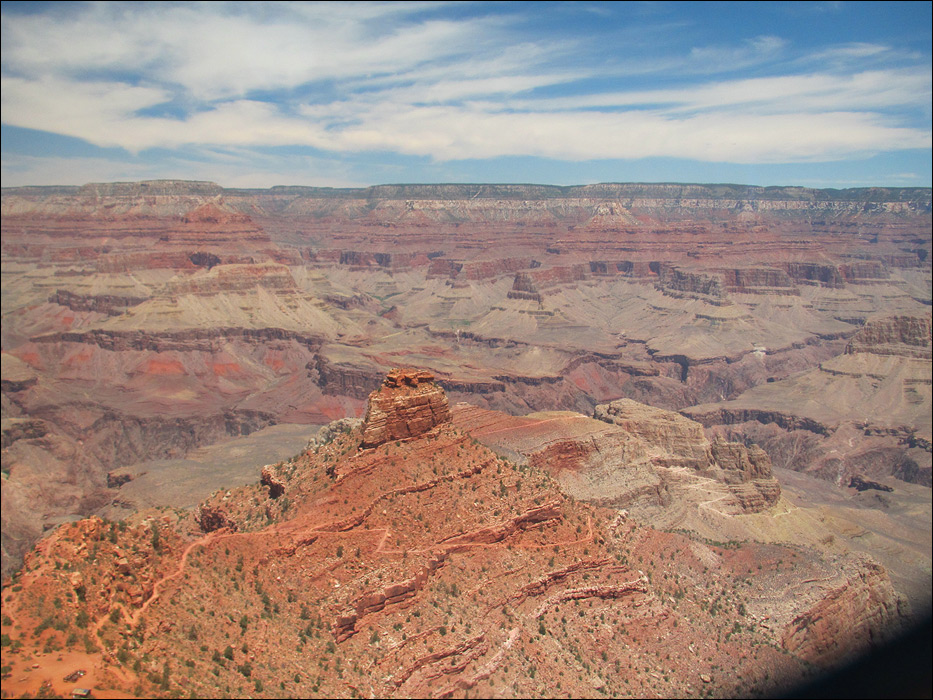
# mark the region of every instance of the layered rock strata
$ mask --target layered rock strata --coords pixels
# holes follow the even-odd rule
[[[568,494],[596,505],[631,508],[664,508],[682,502],[687,491],[710,490],[720,512],[730,514],[763,512],[775,504],[781,494],[779,483],[772,477],[770,459],[761,448],[721,440],[709,441],[701,425],[676,413],[625,399],[598,406],[594,418],[566,411],[543,412],[517,418],[459,403],[454,412],[454,423],[508,458],[523,460],[551,474]]]
[[[885,568],[867,559],[853,567],[847,580],[842,584],[833,588],[820,600],[808,610],[797,616],[785,629],[781,640],[783,647],[799,657],[824,665],[836,663],[876,649],[896,637],[902,630],[905,618],[906,601],[894,590]]]
[[[712,441],[707,439],[700,424],[673,412],[644,405],[629,399],[622,399],[598,406],[594,414],[598,419],[618,425],[636,434],[649,445],[659,467],[688,467],[701,475],[724,483],[743,513],[760,512],[774,505],[780,496],[780,486],[772,474],[770,457],[757,445],[746,446],[736,442],[728,442],[719,437]]]
[[[929,314],[925,316],[917,316],[897,315],[870,321],[851,339],[846,348],[846,354],[866,352],[878,355],[892,355],[930,360],[933,355],[931,348],[931,330],[933,318]]]
[[[381,388],[370,394],[364,425],[361,447],[365,449],[375,447],[386,442],[414,437],[429,431],[436,426],[451,421],[448,401],[443,389],[434,382],[434,376],[430,372],[406,369],[393,369],[387,376]]]

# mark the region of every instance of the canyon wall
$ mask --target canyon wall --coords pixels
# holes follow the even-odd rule
[[[4,495],[16,488],[36,493],[14,509],[17,522],[50,525],[65,517],[87,514],[120,491],[107,485],[106,473],[135,460],[181,452],[271,423],[317,424],[364,413],[366,399],[392,367],[422,366],[457,400],[514,415],[558,409],[592,413],[596,406],[623,398],[691,413],[711,431],[730,429],[729,439],[760,442],[775,460],[788,451],[781,440],[760,430],[823,426],[831,434],[839,420],[787,407],[783,392],[826,390],[791,381],[804,371],[824,377],[899,376],[897,390],[885,391],[884,409],[856,418],[876,440],[888,440],[868,477],[882,469],[924,483],[930,436],[920,415],[929,409],[929,375],[920,368],[856,370],[838,360],[842,353],[926,360],[922,322],[877,320],[923,318],[930,305],[931,190],[878,188],[839,190],[729,185],[607,184],[566,187],[527,185],[402,185],[355,188],[229,189],[207,182],[155,181],[2,189],[3,324],[0,330],[4,419],[38,426],[82,455],[82,486],[63,489],[76,498],[39,494],[33,475],[39,463],[60,464],[59,447],[34,443],[28,461],[21,453],[30,440],[19,438],[4,449]],[[19,556],[4,554],[3,571],[9,572]],[[49,484],[70,482],[63,466]],[[813,472],[828,477],[832,467],[825,463]],[[755,390],[754,401],[729,404]]]

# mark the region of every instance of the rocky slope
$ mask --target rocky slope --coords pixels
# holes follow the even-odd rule
[[[764,512],[777,502],[781,488],[772,475],[770,458],[758,447],[707,439],[702,426],[674,412],[653,408],[625,398],[596,408],[594,420],[572,412],[537,413],[517,418],[463,404],[454,408],[455,423],[495,450],[545,470],[573,497],[602,506],[624,507],[640,513],[647,507],[679,504],[702,482],[713,495],[703,506],[727,514]]]
[[[10,667],[4,687],[14,693],[35,692],[52,669],[40,648],[94,671],[98,691],[157,695],[453,697],[505,695],[758,695],[781,691],[814,667],[838,661],[825,642],[840,614],[860,621],[855,634],[837,638],[845,650],[868,647],[903,623],[905,613],[883,570],[875,564],[825,555],[812,547],[746,542],[716,543],[652,529],[617,511],[590,506],[565,496],[544,470],[503,459],[441,417],[422,433],[368,447],[362,438],[375,424],[408,425],[425,405],[420,390],[435,391],[417,372],[394,373],[372,400],[384,407],[365,423],[342,421],[326,428],[301,456],[263,468],[258,484],[219,492],[199,509],[200,523],[175,511],[140,514],[120,524],[91,519],[64,526],[38,545],[3,597],[3,664]],[[47,682],[53,693],[64,688],[56,676]],[[208,510],[224,520],[206,520]]]

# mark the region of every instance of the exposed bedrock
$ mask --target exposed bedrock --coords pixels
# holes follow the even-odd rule
[[[3,551],[2,570],[5,575],[20,565],[22,556],[46,528],[74,517],[87,516],[111,501],[115,493],[108,488],[108,471],[140,461],[182,457],[190,450],[230,436],[245,435],[274,423],[273,415],[253,411],[229,411],[212,415],[182,418],[132,416],[114,411],[64,405],[36,411],[28,426],[4,423],[3,472]]]
[[[581,264],[545,267],[532,270],[528,275],[538,288],[545,288],[565,284],[571,284],[586,279],[587,275],[588,266]]]
[[[799,295],[800,291],[793,280],[784,269],[773,268],[756,267],[752,268],[735,268],[722,270],[723,282],[727,291],[731,293],[790,295]]]
[[[286,491],[285,481],[279,473],[275,465],[264,465],[260,473],[260,483],[264,486],[268,487],[270,497],[274,499],[282,495]]]
[[[683,412],[690,418],[706,427],[712,427],[718,425],[732,425],[755,422],[765,425],[774,425],[787,431],[806,431],[819,435],[827,436],[831,434],[832,428],[813,419],[775,410],[733,407],[712,407],[708,409],[701,408],[687,409]]]
[[[913,316],[901,315],[871,320],[852,337],[845,350],[846,354],[851,354],[863,352],[878,355],[892,355],[925,359],[931,359],[933,352],[931,348],[931,330],[933,317],[928,314],[921,316]]]
[[[180,417],[135,416],[111,410],[98,411],[85,408],[64,405],[60,407],[36,410],[33,414],[43,417],[58,426],[72,438],[82,442],[84,449],[105,471],[145,460],[181,457],[194,448],[215,442],[226,437],[246,435],[275,423],[275,417],[268,413],[250,410],[229,410],[211,415]],[[78,420],[82,421],[90,415],[94,416],[93,422],[83,427],[71,421],[78,413],[83,414]]]
[[[384,375],[376,369],[364,367],[359,367],[343,363],[331,363],[322,354],[317,356],[314,366],[318,374],[318,383],[323,393],[328,395],[347,396],[361,400],[367,399],[370,393],[378,388],[383,380]]]
[[[110,295],[85,295],[75,294],[67,290],[59,290],[49,297],[49,302],[64,306],[74,311],[92,311],[112,316],[116,316],[124,313],[126,309],[140,304],[147,300],[145,297],[134,297]]]
[[[535,301],[540,303],[542,299],[541,295],[531,276],[523,272],[515,274],[513,285],[506,296],[510,299],[517,299]]]
[[[710,463],[709,443],[700,424],[671,411],[653,408],[629,399],[622,399],[606,404],[598,405],[594,412],[594,417],[604,422],[619,426],[629,433],[634,434],[666,455],[676,456],[679,465],[686,466],[696,469],[706,469]]]
[[[406,253],[368,252],[349,250],[341,250],[339,251],[321,251],[312,259],[316,262],[331,262],[330,258],[335,252],[340,254],[337,262],[341,265],[345,265],[357,268],[376,268],[391,271],[399,271],[412,268],[431,265],[431,253]]]
[[[217,341],[241,338],[248,341],[294,340],[316,350],[324,343],[322,337],[279,328],[242,328],[214,327],[155,332],[143,331],[120,331],[97,329],[85,332],[69,332],[32,337],[32,343],[84,343],[96,345],[106,350],[117,352],[131,350],[160,352],[175,351],[188,351],[211,352],[217,349]]]
[[[832,589],[810,609],[796,617],[784,630],[781,641],[785,649],[809,661],[822,665],[838,665],[857,655],[875,650],[901,633],[908,618],[907,602],[895,590],[885,569],[871,560],[864,560],[850,568],[848,579],[842,585]]]
[[[803,262],[790,262],[783,265],[787,272],[795,282],[833,288],[841,288],[845,286],[845,280],[835,265]]]
[[[773,383],[760,384],[733,400],[682,409],[684,414],[723,435],[746,442],[757,442],[768,452],[776,466],[806,472],[844,486],[854,475],[889,476],[924,485],[931,484],[930,413],[930,388],[931,318],[929,314],[905,315],[874,318],[850,338],[843,355],[823,361],[817,367]]]
[[[624,399],[597,406],[594,419],[567,411],[534,413],[523,417],[512,417],[460,403],[454,411],[454,423],[482,442],[513,459],[523,459],[554,476],[565,491],[578,499],[605,506],[620,507],[665,507],[681,498],[683,488],[702,482],[718,493],[716,498],[729,513],[761,512],[772,506],[780,495],[780,487],[771,475],[771,463],[767,455],[758,447],[707,439],[702,426],[676,413]]]
[[[48,423],[31,419],[5,419],[2,458],[2,558],[0,568],[4,577],[20,566],[23,556],[47,528],[76,517],[86,516],[110,500],[106,487],[105,471],[85,451],[79,443],[54,431]]]
[[[703,299],[709,303],[719,305],[732,304],[726,297],[722,279],[718,276],[688,271],[669,265],[664,264],[659,267],[657,288],[666,294],[679,297],[684,296]]]
[[[698,360],[690,357],[663,357],[656,354],[653,359],[660,363],[678,363],[683,391],[683,399],[675,405],[663,405],[668,408],[679,409],[694,405],[732,399],[755,386],[782,379],[796,372],[812,368],[842,352],[845,346],[845,337],[822,338],[814,336],[806,342],[779,349],[770,349],[766,352],[749,351],[734,357],[723,357]],[[644,402],[660,405],[649,393]]]
[[[49,432],[49,428],[45,421],[39,419],[25,418],[8,418],[4,417],[2,424],[2,448],[5,449],[17,441],[23,439],[32,440],[44,437]]]
[[[858,475],[850,478],[849,487],[854,488],[860,492],[868,490],[875,490],[887,492],[891,492],[895,489],[889,486],[881,484],[877,482],[866,479]]]
[[[840,271],[847,283],[852,284],[864,284],[890,279],[890,274],[882,261],[861,261],[859,262],[844,264],[840,266]]]
[[[226,264],[213,266],[208,272],[172,280],[166,286],[172,295],[197,294],[219,294],[225,292],[245,292],[260,289],[281,293],[297,292],[296,284],[287,266],[281,264],[271,263],[253,264]]]
[[[203,532],[207,533],[222,529],[228,529],[235,532],[238,528],[237,523],[225,512],[220,508],[212,505],[200,504],[195,511],[195,520]]]
[[[751,422],[715,425],[710,431],[727,439],[756,443],[767,452],[774,466],[804,472],[845,487],[856,476],[880,477],[891,476],[915,484],[931,487],[931,454],[928,448],[914,446],[910,436],[878,435],[866,435],[864,428],[851,423],[844,423],[825,434],[801,428],[783,428],[776,422]]]
[[[434,382],[434,377],[430,372],[410,369],[393,369],[386,377],[381,388],[371,393],[364,422],[361,448],[371,448],[390,441],[409,438],[423,434],[436,426],[450,421],[450,412],[447,398],[443,389]]]
[[[711,441],[707,439],[702,425],[674,412],[648,406],[626,399],[598,406],[593,414],[596,418],[623,428],[636,435],[647,444],[654,463],[664,467],[685,467],[727,485],[732,495],[739,503],[741,512],[760,512],[775,504],[780,495],[780,486],[773,477],[771,461],[766,452],[758,446],[726,441],[718,437]]]

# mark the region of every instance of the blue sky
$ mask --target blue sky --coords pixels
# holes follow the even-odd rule
[[[171,178],[212,180],[226,186],[320,185],[349,186],[409,182],[525,182],[563,184],[602,182],[721,182],[822,187],[931,186],[931,2],[738,3],[596,2],[204,3],[2,3],[2,186]]]

